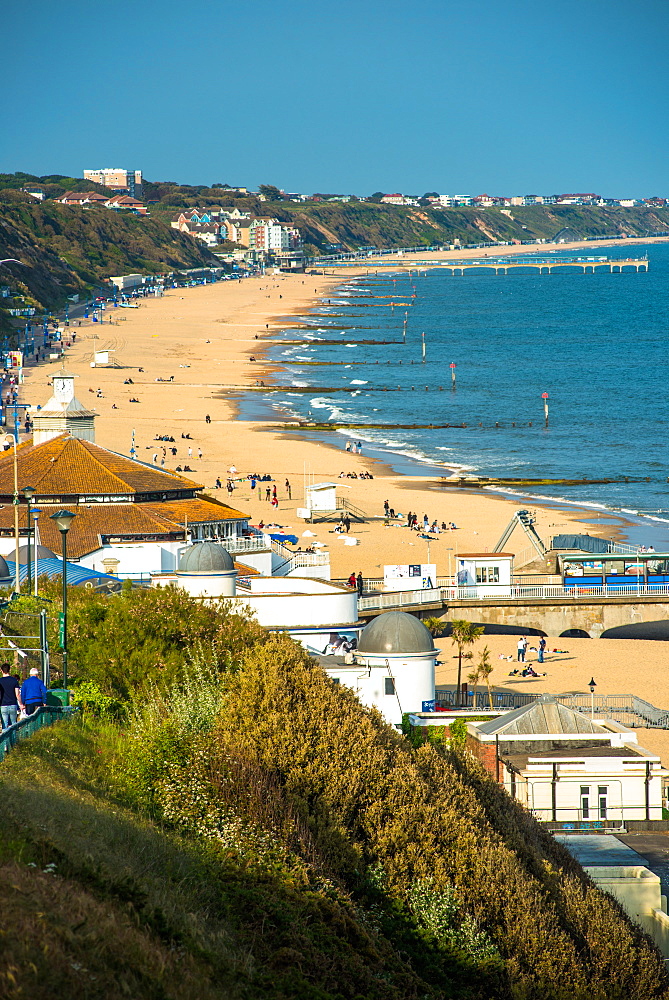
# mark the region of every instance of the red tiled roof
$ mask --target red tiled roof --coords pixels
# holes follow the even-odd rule
[[[76,516],[68,533],[68,554],[76,559],[100,548],[102,537],[165,539],[172,537],[182,537],[188,525],[247,519],[246,515],[214,499],[202,495],[191,499],[152,504],[119,503],[113,504],[83,504],[71,505]],[[41,542],[58,554],[62,551],[59,531],[49,515],[56,507],[40,506],[39,533]],[[6,537],[14,532],[13,505],[0,505],[0,535]],[[23,545],[27,532],[27,506],[22,503],[19,507],[19,526]]]
[[[43,497],[67,495],[83,496],[92,495],[116,495],[158,493],[200,489],[203,485],[194,482],[179,474],[155,468],[107,450],[93,443],[63,434],[40,445],[22,444],[17,450],[18,480],[19,488],[30,485],[36,490],[36,495]],[[0,498],[10,499],[14,490],[13,455],[9,450],[0,459]]]

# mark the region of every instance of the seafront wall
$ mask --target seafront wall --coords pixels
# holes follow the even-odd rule
[[[669,597],[642,596],[633,598],[564,598],[548,600],[506,600],[498,597],[493,601],[480,600],[449,601],[446,612],[441,616],[445,621],[461,619],[480,624],[499,625],[539,629],[552,636],[558,636],[570,629],[582,629],[592,638],[599,638],[605,630],[620,626],[669,619]]]

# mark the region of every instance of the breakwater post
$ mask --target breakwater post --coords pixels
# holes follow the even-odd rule
[[[450,365],[452,381],[452,388],[455,389],[456,387],[456,363],[452,362],[451,361]]]
[[[546,392],[542,393],[542,398],[544,401],[544,409],[545,423],[545,427],[548,428],[549,424],[549,403],[548,405],[549,394]]]
[[[422,362],[425,363],[426,357],[425,335],[424,331],[421,335],[422,343]]]

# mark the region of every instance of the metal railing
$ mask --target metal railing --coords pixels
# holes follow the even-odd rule
[[[650,728],[669,729],[669,710],[660,709],[633,694],[599,695],[592,697],[588,694],[564,694],[555,696],[556,701],[584,715],[615,720],[626,725],[639,726]],[[492,691],[493,709],[511,710],[525,706],[536,701],[539,695],[529,693]],[[455,708],[457,703],[457,691],[439,688],[435,704],[438,710],[450,710]],[[476,709],[490,708],[487,689],[478,687],[477,692]],[[469,690],[460,697],[460,707],[467,709],[474,709],[474,692]]]
[[[496,594],[488,593],[484,598],[479,591],[485,586],[489,592],[493,585],[486,585],[466,587],[442,587],[444,601],[500,599],[529,600],[540,599],[544,600],[568,598],[572,599],[607,598],[662,596],[669,596],[669,584],[612,584],[610,585],[595,585],[586,587],[550,585],[524,586],[499,586],[499,590]]]
[[[263,536],[224,538],[220,541],[230,554],[235,554],[244,552],[268,550],[270,546]]]
[[[401,608],[428,604],[432,605],[442,603],[442,592],[440,587],[421,590],[394,592],[385,592],[372,595],[364,596],[358,600],[358,611],[365,611],[380,610],[388,608]]]
[[[75,709],[58,706],[45,706],[39,708],[31,716],[16,723],[0,733],[0,761],[4,759],[7,753],[20,741],[31,736],[40,729],[69,716]]]

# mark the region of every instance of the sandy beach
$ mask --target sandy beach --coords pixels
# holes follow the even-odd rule
[[[400,476],[382,462],[344,451],[346,439],[338,435],[332,445],[318,443],[260,422],[240,421],[236,400],[260,381],[272,384],[272,367],[263,362],[263,338],[286,325],[287,318],[307,311],[343,280],[342,272],[331,275],[275,275],[169,291],[161,298],[141,300],[138,309],[108,309],[104,317],[112,323],[72,325],[77,340],[67,351],[65,367],[77,376],[76,393],[81,402],[97,411],[96,442],[128,455],[134,429],[139,460],[160,463],[162,452],[155,435],[172,434],[178,456],[167,455],[166,468],[190,466],[192,479],[249,516],[253,524],[275,522],[300,536],[308,527],[295,513],[303,505],[305,476],[317,482],[335,480],[341,472],[369,470],[374,479],[341,479],[344,495],[374,519],[350,528],[358,544],[348,547],[329,523],[313,526],[316,538],[300,539],[302,546],[319,540],[330,548],[333,579],[361,570],[366,579],[383,577],[383,564],[427,561],[427,543],[400,523],[384,524],[383,501],[405,516],[409,510],[458,525],[458,530],[441,533],[431,544],[431,557],[440,576],[447,576],[458,553],[491,550],[519,502],[487,493],[435,490],[435,475]],[[669,707],[669,680],[665,676],[666,646],[661,643],[613,640],[550,640],[548,644],[570,652],[547,657],[546,678],[526,683],[506,676],[513,666],[497,657],[516,653],[513,637],[485,636],[492,653],[495,685],[506,690],[585,691],[594,672],[600,694],[633,692],[661,707]],[[542,538],[569,529],[613,536],[620,518],[577,508],[533,506]],[[229,467],[235,467],[237,480],[251,473],[270,474],[278,485],[278,511],[241,481],[229,499],[225,490]],[[51,396],[50,380],[61,364],[53,363],[26,370],[21,400],[37,406]],[[450,641],[446,639],[444,663],[437,683],[454,683]],[[95,350],[109,350],[115,367],[90,367]],[[511,552],[526,547],[526,538],[514,537]],[[528,247],[506,247],[499,253],[527,252]],[[596,250],[597,243],[560,245]],[[292,498],[288,499],[285,481],[290,481]],[[379,267],[388,271],[388,258]],[[215,489],[217,476],[224,489]],[[401,265],[412,266],[408,256]],[[464,250],[457,257],[475,254]]]

